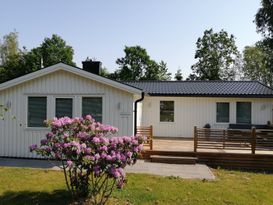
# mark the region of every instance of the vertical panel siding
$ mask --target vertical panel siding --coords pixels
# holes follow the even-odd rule
[[[195,125],[201,127],[208,123],[215,128],[227,128],[229,123],[216,123],[216,102],[230,102],[230,123],[236,123],[236,102],[241,101],[248,101],[252,102],[252,124],[266,124],[268,120],[272,122],[272,111],[273,99],[253,98],[250,99],[246,98],[219,98],[185,97],[145,97],[145,98],[142,104],[142,109],[138,109],[139,114],[137,115],[141,116],[141,125],[153,125],[154,129],[154,136],[177,137],[193,137],[193,128]],[[175,122],[159,122],[159,113],[160,115],[159,106],[160,100],[174,100],[175,106]]]
[[[0,120],[0,156],[25,157],[36,157],[35,155],[30,153],[28,150],[29,145],[39,143],[48,131],[46,128],[27,128],[27,96],[32,95],[40,95],[47,96],[48,100],[48,108],[47,115],[49,119],[55,116],[55,97],[60,96],[66,96],[73,97],[74,101],[74,111],[75,115],[79,115],[81,112],[81,96],[88,95],[103,96],[103,123],[112,125],[118,127],[119,131],[118,135],[133,135],[133,95],[115,88],[77,76],[64,71],[57,71],[57,72],[41,77],[6,90],[0,93],[0,103],[12,102],[11,110],[7,113],[4,121]],[[16,119],[12,119],[12,115],[16,116]],[[118,109],[118,105],[120,102],[120,109]]]
[[[138,111],[137,116],[137,124],[139,127],[142,123],[142,110],[143,102],[139,102],[137,105],[137,113]]]

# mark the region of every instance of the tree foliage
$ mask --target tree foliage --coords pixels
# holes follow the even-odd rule
[[[256,23],[257,31],[258,32],[263,34],[265,38],[266,37],[269,37],[267,38],[273,39],[273,1],[271,0],[261,0],[261,8],[259,8],[257,13],[256,14],[254,22]]]
[[[199,79],[196,75],[192,73],[193,74],[191,74],[185,79],[188,81],[199,80]]]
[[[59,36],[55,34],[53,34],[51,38],[45,38],[43,42],[40,47],[36,48],[39,50],[37,51],[41,56],[43,61],[43,65],[46,67],[61,62],[74,66],[75,64],[73,60],[74,51],[72,47],[67,45],[65,41]]]
[[[116,62],[119,66],[119,69],[112,74],[109,75],[109,77],[119,80],[167,80],[171,78],[171,74],[168,71],[166,63],[163,60],[158,63],[150,58],[150,57],[145,49],[139,46],[135,46],[129,47],[126,46],[124,50],[125,54],[125,56],[117,59]]]
[[[37,71],[43,67],[45,67],[61,62],[71,65],[76,65],[73,61],[73,54],[74,52],[72,47],[67,45],[65,41],[59,36],[54,33],[51,38],[45,38],[41,45],[37,47],[32,49],[29,51],[24,48],[21,51],[19,48],[17,52],[7,52],[8,55],[4,55],[5,59],[0,70],[0,82],[4,82],[31,72]],[[15,36],[13,33],[12,35],[14,38]]]
[[[196,43],[197,49],[195,54],[195,58],[198,62],[192,65],[193,74],[191,75],[191,79],[210,80],[233,80],[235,77],[235,72],[233,64],[234,64],[235,60],[239,53],[235,44],[235,38],[233,35],[229,35],[226,31],[222,30],[220,32],[216,33],[213,32],[213,29],[205,30],[203,37],[199,38]]]
[[[254,22],[256,23],[257,32],[262,34],[264,38],[253,46],[247,46],[243,52],[244,56],[244,63],[243,72],[246,78],[253,80],[258,80],[268,85],[273,86],[273,0],[261,0],[261,6],[256,13]]]
[[[255,44],[257,45],[251,46],[246,46],[243,52],[244,65],[243,68],[244,77],[251,80],[257,80],[271,86],[273,85],[273,73],[270,64],[272,60],[272,51],[270,54],[262,41]]]
[[[178,81],[184,80],[183,79],[181,68],[180,70],[179,68],[175,74],[174,78]]]
[[[19,52],[18,41],[18,34],[15,30],[14,32],[10,32],[9,34],[3,36],[2,42],[1,40],[0,43],[0,65],[4,65],[10,56],[14,56]]]

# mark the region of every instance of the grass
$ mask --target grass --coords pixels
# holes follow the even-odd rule
[[[188,180],[172,177],[163,177],[141,174],[128,174],[128,182],[123,190],[118,190],[114,192],[109,204],[155,204],[208,205],[257,205],[269,205],[273,204],[273,175],[267,174],[222,170],[213,170],[218,179],[214,181]],[[65,204],[69,204],[71,201],[69,194],[66,190],[62,172],[58,171],[50,171],[34,169],[10,168],[0,168],[0,205],[29,205],[33,204],[38,205],[42,204],[51,205],[56,204],[60,205]]]

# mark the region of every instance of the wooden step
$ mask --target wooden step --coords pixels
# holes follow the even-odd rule
[[[195,157],[189,157],[173,156],[168,156],[156,155],[152,155],[150,156],[151,162],[163,163],[176,164],[196,164],[196,162],[197,158]]]
[[[196,153],[192,151],[170,151],[154,150],[145,150],[141,152],[144,157],[149,157],[146,159],[150,158],[151,155],[170,156],[173,156],[178,157],[176,156],[183,157],[196,157]]]

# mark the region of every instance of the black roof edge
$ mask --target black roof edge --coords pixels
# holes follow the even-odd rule
[[[168,83],[183,82],[258,82],[266,86],[268,86],[264,84],[257,80],[183,80],[179,81],[175,80],[123,80],[125,81],[121,81],[125,83],[127,82],[128,83],[133,83],[133,82],[137,83],[154,82],[162,83],[166,82]]]
[[[236,95],[232,94],[233,95],[214,94],[162,94],[152,93],[148,93],[150,97],[151,96],[155,97],[157,96],[174,97],[228,97],[226,98],[232,97],[241,98],[239,97],[246,98],[273,98],[273,95],[256,95],[240,94]]]

